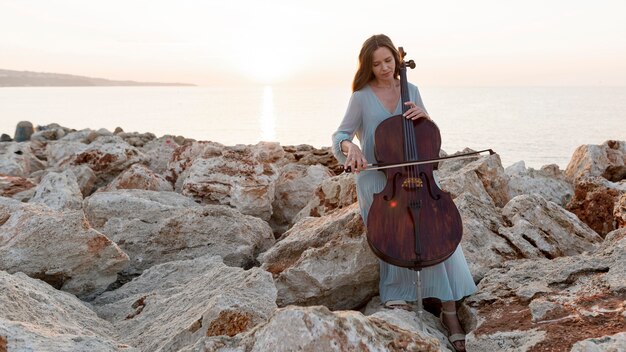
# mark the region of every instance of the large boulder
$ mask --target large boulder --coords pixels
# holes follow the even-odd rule
[[[612,335],[626,330],[626,308],[624,304],[626,285],[626,228],[610,233],[595,253],[558,258],[511,261],[489,272],[478,286],[478,292],[465,300],[475,317],[473,330],[467,337],[467,349],[471,351],[507,351],[534,350],[567,351],[578,341]]]
[[[28,179],[23,177],[0,174],[0,196],[11,198],[14,195],[31,189],[36,186],[35,184]]]
[[[280,169],[279,176],[275,183],[275,198],[272,204],[272,215],[270,220],[270,224],[277,233],[281,234],[294,224],[296,216],[310,201],[314,196],[314,192],[323,182],[331,177],[331,174],[327,168],[319,164],[309,166],[294,164],[288,164]]]
[[[131,344],[143,351],[178,351],[187,346],[192,345],[203,337],[224,335],[233,336],[251,330],[257,325],[265,322],[276,308],[276,291],[270,274],[258,268],[247,270],[225,266],[220,258],[206,256],[190,260],[170,262],[152,267],[129,283],[114,291],[104,293],[93,302],[94,309],[103,318],[112,323],[124,342]]]
[[[137,350],[126,344],[120,342],[111,323],[100,318],[80,300],[74,296],[57,290],[42,281],[31,278],[22,273],[12,275],[0,270],[0,351],[73,351],[132,352]]]
[[[575,151],[565,171],[565,175],[569,181],[573,183],[582,176],[600,176],[610,181],[615,182],[626,178],[626,141],[609,140],[600,145],[581,145]]]
[[[382,320],[418,335],[427,335],[438,339],[441,346],[441,352],[456,351],[447,338],[447,333],[441,324],[439,318],[423,308],[421,318],[421,322],[419,316],[417,302],[407,302],[412,310],[408,311],[403,309],[393,309],[385,308],[378,295],[372,299],[362,311],[365,315]],[[459,315],[460,319],[463,316]]]
[[[160,175],[164,175],[168,169],[168,165],[179,145],[176,141],[176,138],[172,136],[164,136],[157,139],[152,140],[148,142],[141,148],[142,152],[148,156],[149,160],[148,166],[151,170]]]
[[[614,214],[614,209],[618,204],[621,196],[626,194],[626,180],[615,182],[610,181],[600,176],[589,176],[583,175],[576,179],[574,196],[567,205],[567,209],[576,215],[580,219],[601,235],[604,236],[618,227],[618,220]]]
[[[167,164],[167,169],[165,173],[165,177],[168,181],[176,186],[175,188],[177,192],[181,192],[182,182],[188,173],[187,171],[195,159],[201,157],[212,157],[220,154],[220,150],[225,149],[224,145],[215,142],[203,141],[194,142],[177,147],[173,152],[171,157]]]
[[[505,238],[500,233],[501,229],[505,227],[505,223],[499,211],[492,202],[486,202],[470,192],[463,192],[454,200],[462,219],[463,225],[463,235],[461,244],[471,273],[476,282],[480,281],[491,268],[497,267],[508,260],[524,258],[526,254],[522,253]]]
[[[295,163],[305,165],[322,165],[330,169],[336,175],[337,175],[343,172],[343,167],[337,161],[333,154],[331,147],[323,147],[319,149],[309,145],[301,144],[302,145],[288,146],[284,146],[283,149],[285,152],[284,156],[285,160],[282,162]]]
[[[74,174],[82,194],[83,198],[90,195],[94,189],[97,178],[96,175],[92,169],[85,165],[74,165],[69,168]]]
[[[574,192],[573,186],[567,181],[557,165],[553,164],[543,166],[539,171],[532,168],[526,168],[523,160],[506,168],[505,172],[509,179],[509,197],[512,198],[519,195],[526,194],[537,194],[548,200],[563,206],[567,204],[572,197]]]
[[[267,270],[273,274],[278,292],[277,302],[280,307],[291,304],[306,305],[324,305],[332,309],[353,309],[364,304],[378,292],[379,261],[372,253],[367,243],[364,226],[357,205],[354,205],[334,212],[328,216],[317,218],[312,217],[303,219],[286,232],[277,244],[258,257],[263,269]]]
[[[448,161],[442,164],[436,174],[439,178],[442,189],[450,193],[454,199],[463,192],[469,192],[486,202],[491,201],[498,207],[503,207],[509,200],[509,188],[508,184],[509,178],[505,172],[498,154],[491,155],[474,158]],[[472,152],[468,148],[462,152]]]
[[[54,210],[60,211],[65,210],[78,210],[82,209],[82,205],[83,197],[81,191],[77,182],[77,178],[70,169],[60,173],[52,172],[47,173],[35,189],[35,193],[28,203],[43,204]]]
[[[23,142],[19,143],[15,142],[7,142],[5,143],[0,143],[0,174],[28,178],[30,174],[39,170],[42,170],[46,168],[46,163],[38,159],[32,152],[30,142]]]
[[[479,282],[490,269],[497,267],[510,260],[528,258],[554,258],[560,256],[577,254],[594,249],[601,240],[597,234],[573,215],[556,204],[546,200],[537,195],[525,195],[514,197],[501,211],[490,202],[486,202],[467,191],[454,199],[463,221],[463,238],[461,244],[475,282]]]
[[[88,128],[85,129],[77,131],[71,131],[67,133],[60,139],[64,142],[78,142],[86,144],[88,144],[91,142],[90,137],[95,131],[92,130]]]
[[[123,189],[141,189],[145,190],[171,192],[173,189],[172,185],[162,176],[156,173],[146,166],[141,164],[134,164],[119,175],[105,187],[99,189],[98,191],[109,191]]]
[[[199,206],[199,205],[189,198],[173,192],[161,192],[141,190],[116,190],[109,192],[98,192],[84,199],[83,207],[85,214],[91,225],[98,229],[102,229],[110,219],[118,218],[123,219],[138,219],[147,225],[155,222],[173,210]]]
[[[393,352],[406,351],[414,351],[429,352],[442,351],[438,340],[422,333],[406,330],[377,317],[367,317],[359,312],[351,311],[340,311],[332,312],[323,306],[305,307],[290,306],[276,310],[268,322],[248,333],[232,337],[219,336],[206,338],[197,342],[195,346],[183,350],[180,352],[203,351],[214,351],[218,352],[237,351],[248,351],[252,352],[271,351],[279,352],[296,351],[308,352],[327,351],[389,351]]]
[[[357,202],[357,194],[355,180],[353,174],[344,173],[324,180],[316,189],[313,196],[306,205],[295,217],[293,221],[297,222],[306,217],[310,216],[319,217],[327,214],[335,209],[349,206]]]
[[[153,133],[149,132],[142,133],[136,132],[127,132],[121,131],[114,134],[123,139],[127,143],[135,147],[139,148],[143,147],[150,142],[156,139],[156,137]]]
[[[56,141],[48,142],[45,151],[45,156],[48,163],[49,167],[56,169],[64,169],[71,165],[72,162],[78,154],[80,154],[88,148],[88,144],[79,141],[69,140],[67,141],[64,140],[60,141]],[[83,166],[90,167],[87,164]]]
[[[205,149],[203,157],[194,159],[181,186],[182,194],[189,196],[206,204],[219,204],[231,206],[245,214],[258,217],[266,221],[270,219],[272,212],[272,204],[274,200],[275,182],[278,176],[277,169],[274,163],[282,157],[282,148],[276,143],[261,143],[252,147],[239,145],[233,147],[217,148],[211,146],[211,154]]]
[[[510,226],[500,231],[508,240],[523,252],[534,252],[540,257],[551,259],[562,256],[573,255],[594,250],[598,243],[602,241],[601,237],[573,214],[564,209],[557,204],[549,201],[536,194],[518,196],[511,200],[502,210],[502,215]],[[524,256],[528,258],[536,256]]]
[[[136,148],[127,143],[119,137],[115,136],[103,136],[98,138],[79,153],[70,159],[70,165],[87,165],[94,171],[97,177],[96,187],[104,186],[114,178],[133,164],[138,163],[148,163],[148,157]]]
[[[70,129],[65,129],[57,124],[52,124],[48,127],[42,127],[35,133],[31,136],[31,140],[34,141],[44,142],[44,144],[49,141],[52,141],[62,139],[67,133]]]
[[[190,259],[209,254],[221,256],[228,265],[238,266],[247,268],[255,265],[255,256],[272,246],[275,240],[271,229],[267,223],[257,218],[244,215],[234,209],[225,206],[213,205],[200,206],[190,199],[173,192],[159,192],[139,190],[123,190],[97,193],[84,200],[85,213],[91,224],[119,245],[129,256],[131,260],[125,274],[137,274],[156,264],[175,260]]]
[[[41,204],[26,204],[0,197],[0,269],[10,273],[23,272],[31,277],[38,278],[57,288],[71,293],[83,298],[88,299],[102,292],[117,279],[117,275],[128,263],[128,256],[104,235],[90,227],[82,211],[69,211],[59,212]]]

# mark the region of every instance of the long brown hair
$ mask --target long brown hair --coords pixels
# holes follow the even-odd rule
[[[390,38],[382,34],[377,35],[373,35],[364,42],[359,55],[359,65],[352,84],[353,92],[361,89],[375,78],[372,69],[372,60],[374,51],[381,47],[386,47],[392,52],[395,63],[395,67],[394,78],[398,78],[399,74],[400,60],[400,56],[397,50],[393,44]]]

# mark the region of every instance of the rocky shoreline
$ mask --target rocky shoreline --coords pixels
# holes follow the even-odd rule
[[[383,309],[378,298],[378,261],[368,247],[363,223],[358,211],[353,176],[342,173],[330,149],[269,143],[229,146],[181,137],[103,130],[75,130],[51,124],[21,140],[0,142],[0,351],[453,351],[436,316],[436,303],[424,315],[425,331],[420,331],[415,313]],[[464,221],[463,249],[479,291],[462,302],[458,312],[467,331],[467,351],[624,351],[626,335],[626,141],[608,141],[600,145],[580,145],[564,171],[554,164],[535,170],[519,162],[504,169],[498,155],[441,163],[438,173],[443,188],[451,193]]]

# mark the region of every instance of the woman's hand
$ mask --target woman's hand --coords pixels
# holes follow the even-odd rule
[[[430,118],[426,112],[420,108],[413,102],[408,101],[404,104],[410,107],[410,108],[402,115],[408,119],[415,120],[421,118],[425,118],[430,120]]]
[[[349,141],[345,141],[341,143],[346,144],[347,150],[347,159],[344,165],[344,169],[350,168],[352,172],[358,173],[366,168],[367,168],[367,161],[359,147],[355,144]],[[342,149],[345,147],[342,145]]]

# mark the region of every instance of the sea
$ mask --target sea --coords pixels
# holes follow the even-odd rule
[[[6,87],[0,88],[0,131],[13,137],[18,121],[31,121],[35,126],[56,123],[76,130],[105,128],[110,131],[120,126],[126,132],[151,132],[157,135],[180,135],[198,140],[216,141],[226,145],[255,144],[260,141],[276,141],[283,145],[309,144],[317,147],[330,146],[331,136],[343,118],[351,92],[349,87],[248,86],[244,87]],[[477,150],[490,148],[499,154],[504,167],[523,160],[526,166],[537,169],[546,164],[556,164],[562,169],[566,168],[575,149],[582,144],[600,144],[607,140],[626,140],[626,87],[420,87],[421,95],[429,114],[439,127],[442,137],[442,149],[449,153],[469,148]]]

